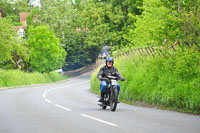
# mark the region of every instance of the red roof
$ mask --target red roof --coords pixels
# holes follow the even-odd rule
[[[30,15],[30,13],[20,13],[20,22],[26,21],[26,17]]]
[[[23,23],[23,26],[15,26],[15,30],[17,30],[21,28],[25,29],[27,25],[26,22],[26,17],[30,15],[30,13],[21,13],[19,14],[20,16],[20,22]],[[38,18],[37,14],[33,19],[33,21],[37,21],[38,20],[37,16]]]

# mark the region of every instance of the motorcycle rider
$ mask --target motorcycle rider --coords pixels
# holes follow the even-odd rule
[[[101,80],[101,86],[100,84],[101,88],[100,87],[101,91],[101,96],[99,100],[97,101],[99,102],[103,102],[105,91],[106,93],[106,89],[108,85],[107,80],[108,82],[107,76],[115,76],[119,79],[117,80],[125,81],[125,80],[120,74],[117,69],[117,67],[116,69],[113,65],[114,63],[114,59],[112,57],[108,57],[107,59],[106,57],[106,65],[102,67],[101,68],[97,76],[98,79]],[[117,84],[118,93],[120,90],[120,86],[121,85]]]

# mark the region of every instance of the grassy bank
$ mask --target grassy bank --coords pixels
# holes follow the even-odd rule
[[[28,73],[18,70],[4,70],[0,69],[0,87],[18,86],[24,85],[28,85],[37,84],[46,83],[55,82],[61,80],[69,78],[66,76],[62,76],[58,73],[54,72],[46,73],[42,74],[37,72],[32,73]]]
[[[155,106],[167,109],[171,109],[183,112],[198,114],[200,113],[200,59],[200,53],[195,50],[191,49],[179,49],[173,56],[152,58],[150,57],[144,57],[136,55],[123,56],[119,58],[115,61],[115,65],[123,76],[126,78],[126,82],[119,82],[121,86],[120,99],[129,103],[133,103],[146,104],[151,106]],[[96,77],[97,72],[92,74],[91,85],[92,91],[99,92],[99,82]]]

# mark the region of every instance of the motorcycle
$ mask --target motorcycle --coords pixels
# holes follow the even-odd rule
[[[108,86],[104,95],[104,98],[102,103],[100,104],[99,105],[103,108],[101,109],[106,109],[107,106],[110,106],[110,110],[113,111],[115,111],[117,106],[118,100],[118,96],[117,81],[117,77],[113,76],[109,76],[107,77],[108,79]]]

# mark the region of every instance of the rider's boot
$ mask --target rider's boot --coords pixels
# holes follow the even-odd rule
[[[117,103],[120,103],[119,99],[118,101],[117,99]]]
[[[97,101],[99,102],[103,102],[104,96],[105,93],[101,93],[101,96],[99,100]]]

